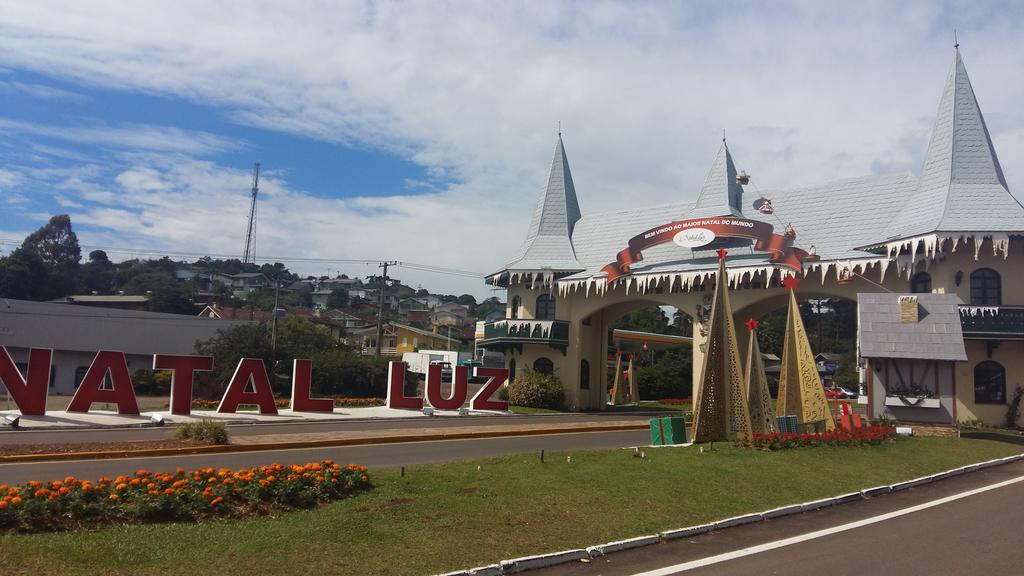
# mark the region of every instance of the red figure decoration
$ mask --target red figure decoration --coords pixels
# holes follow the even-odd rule
[[[795,291],[800,281],[799,279],[794,276],[788,276],[783,279],[783,284],[784,288]]]
[[[755,330],[759,326],[759,322],[756,320],[752,318],[750,318],[745,324],[747,328],[751,331]]]
[[[720,260],[724,260],[725,259],[728,252],[725,248],[721,248],[716,251],[718,255],[718,259]]]

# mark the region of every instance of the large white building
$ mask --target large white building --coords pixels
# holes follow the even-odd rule
[[[1010,193],[960,53],[957,49],[942,93],[921,175],[902,173],[849,178],[815,186],[765,191],[775,213],[761,212],[763,200],[746,188],[724,141],[695,201],[590,214],[582,213],[563,144],[559,136],[547,183],[538,200],[524,243],[506,265],[486,279],[491,284],[507,288],[509,303],[505,319],[486,324],[483,346],[504,351],[511,374],[525,368],[554,372],[564,383],[571,408],[596,409],[603,407],[608,383],[608,331],[617,318],[637,308],[654,305],[673,305],[692,317],[699,328],[710,299],[720,242],[688,249],[672,241],[645,248],[640,259],[625,258],[629,273],[609,282],[609,265],[620,265],[632,238],[662,226],[687,219],[725,217],[770,224],[780,233],[790,223],[792,244],[814,254],[799,263],[804,279],[797,292],[798,298],[857,298],[858,292],[953,293],[959,304],[967,360],[953,363],[952,384],[945,393],[951,396],[941,417],[923,407],[897,407],[890,415],[906,420],[1002,422],[1013,387],[1024,383],[1024,293],[1011,288],[1024,280],[1024,208]],[[737,324],[785,305],[786,296],[779,284],[786,271],[748,241],[731,241],[727,261]],[[695,329],[693,382],[699,386],[704,334]],[[862,387],[871,399],[892,394],[865,373]],[[756,169],[757,157],[744,159]]]

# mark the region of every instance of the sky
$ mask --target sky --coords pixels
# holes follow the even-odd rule
[[[725,131],[735,162],[764,191],[870,174],[920,171],[931,125],[953,57],[954,32],[1010,187],[1019,199],[1024,188],[1024,75],[1024,2],[499,2],[49,1],[0,0],[0,255],[7,254],[53,214],[69,213],[84,251],[104,247],[114,260],[158,255],[240,257],[244,249],[253,163],[261,162],[256,259],[281,260],[299,274],[376,274],[378,265],[343,261],[392,260],[405,263],[388,271],[408,284],[447,293],[502,296],[484,284],[482,275],[499,270],[524,239],[537,197],[544,186],[560,124],[582,214],[696,198]],[[424,272],[423,265],[467,273]]]

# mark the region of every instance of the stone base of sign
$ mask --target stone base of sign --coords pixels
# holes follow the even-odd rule
[[[421,411],[395,409],[380,407],[337,408],[331,413],[317,413],[299,412],[283,409],[274,415],[242,411],[231,414],[222,414],[215,411],[197,410],[186,416],[173,415],[166,411],[145,412],[138,416],[120,415],[115,411],[94,410],[87,413],[80,413],[61,411],[48,411],[46,416],[20,416],[19,427],[23,429],[51,430],[66,428],[74,429],[120,427],[135,427],[152,425],[153,416],[160,415],[166,424],[175,424],[205,420],[212,420],[235,424],[245,424],[295,422],[323,422],[352,420],[430,418]],[[460,417],[512,415],[508,412],[490,411],[469,411],[462,416],[458,410],[434,410],[434,417]],[[0,421],[7,415],[21,415],[17,410],[2,410],[0,414]]]

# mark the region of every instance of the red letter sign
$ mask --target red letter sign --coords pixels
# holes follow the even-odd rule
[[[49,349],[30,349],[27,373],[28,377],[24,378],[11,358],[5,347],[0,347],[3,353],[0,357],[0,380],[6,387],[22,415],[44,416],[46,411],[46,404],[53,351]]]
[[[387,408],[421,410],[423,407],[423,399],[418,397],[408,397],[404,396],[405,373],[406,365],[404,362],[393,362],[389,362],[388,387],[386,402]]]
[[[470,405],[471,409],[476,410],[495,410],[508,411],[508,403],[504,401],[491,401],[490,398],[508,378],[508,370],[503,368],[486,368],[480,367],[475,369],[475,375],[489,377],[489,379],[485,384],[471,400]]]
[[[121,352],[100,350],[96,355],[68,407],[66,411],[87,413],[94,402],[117,403],[118,413],[122,415],[138,415],[139,411],[125,354]],[[113,389],[104,389],[105,377],[109,372]]]
[[[242,358],[239,362],[222,399],[217,409],[217,413],[235,413],[238,406],[242,404],[253,404],[258,405],[261,414],[277,414],[276,405],[266,369],[262,359],[256,358]],[[254,392],[246,392],[246,387],[251,380]]]
[[[171,370],[170,413],[177,415],[190,415],[191,409],[194,371],[209,371],[213,369],[213,356],[167,355],[155,354],[153,360],[153,370]]]
[[[438,364],[430,364],[428,368],[426,378],[426,398],[430,406],[440,410],[458,410],[466,400],[468,389],[468,369],[463,366],[456,366],[453,373],[452,390],[450,397],[446,399],[442,393],[442,366]]]
[[[291,410],[297,412],[333,412],[334,404],[334,399],[310,398],[311,390],[312,361],[307,359],[294,359],[293,364]]]

